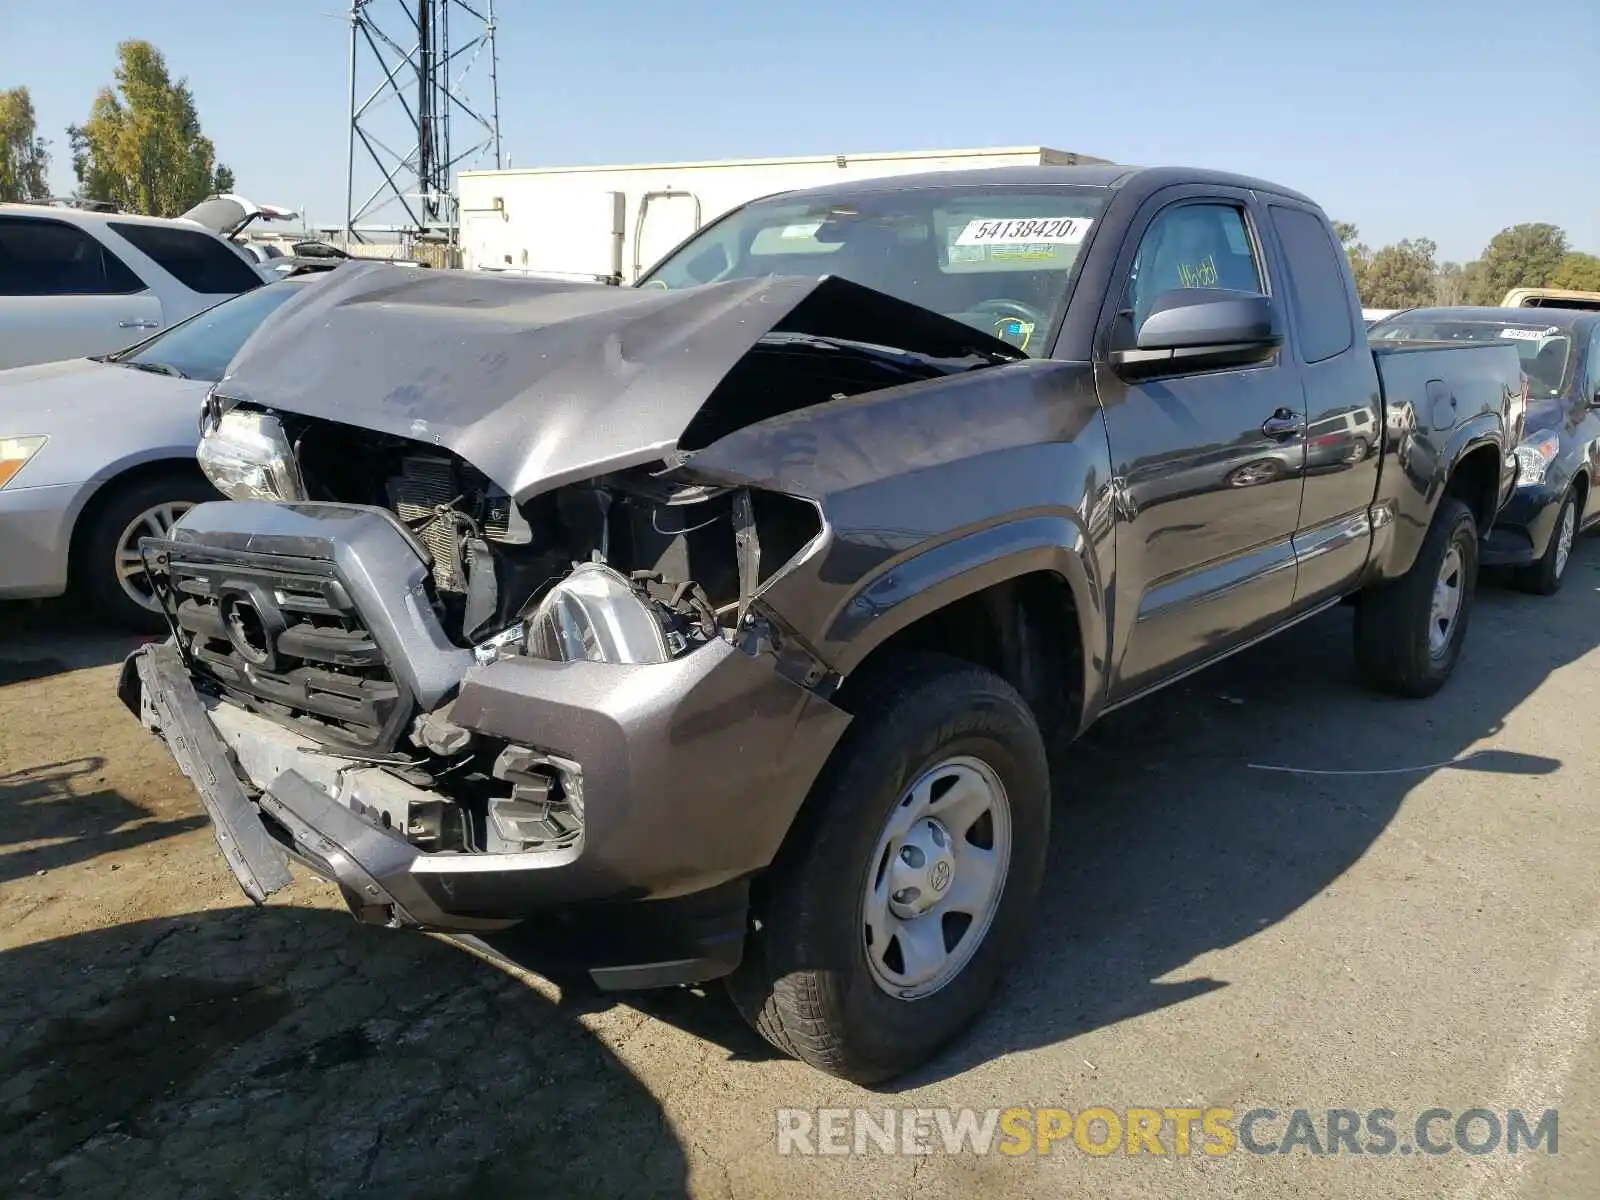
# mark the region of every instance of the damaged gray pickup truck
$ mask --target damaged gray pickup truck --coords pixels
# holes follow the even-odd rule
[[[1420,698],[1442,686],[1457,661],[1473,600],[1480,540],[1511,492],[1526,395],[1513,346],[1369,348],[1348,266],[1323,212],[1306,198],[1263,181],[1189,170],[1093,167],[987,170],[841,185],[749,203],[696,233],[634,288],[609,288],[387,266],[346,266],[309,285],[264,324],[208,398],[199,460],[228,500],[200,505],[143,550],[174,635],[131,656],[120,679],[123,701],[163,738],[205,802],[227,863],[256,902],[287,883],[290,858],[337,884],[361,921],[446,932],[490,947],[511,931],[608,930],[571,938],[600,987],[626,989],[723,979],[741,1011],[779,1048],[838,1076],[878,1082],[925,1061],[974,1019],[1022,945],[1043,875],[1052,795],[1045,746],[1066,746],[1102,714],[1342,601],[1353,603],[1357,673],[1386,692]]]

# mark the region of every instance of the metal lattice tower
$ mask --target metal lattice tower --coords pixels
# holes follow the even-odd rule
[[[494,0],[350,0],[350,94],[345,237],[360,241],[364,233],[393,232],[457,240],[458,212],[450,181],[457,165],[501,164]]]

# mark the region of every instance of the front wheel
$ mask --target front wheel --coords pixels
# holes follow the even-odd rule
[[[1461,652],[1475,595],[1479,557],[1477,521],[1468,507],[1454,496],[1443,497],[1410,570],[1401,578],[1370,589],[1359,596],[1355,624],[1355,648],[1358,673],[1364,682],[1375,689],[1403,697],[1424,698],[1439,691],[1451,675]]]
[[[1051,791],[1043,741],[1032,712],[1016,691],[992,672],[943,656],[921,655],[899,661],[853,708],[858,713],[808,801],[808,825],[772,868],[740,969],[726,983],[744,1017],[777,1048],[831,1074],[863,1084],[880,1082],[923,1064],[976,1018],[1022,944],[1043,879]]]
[[[1515,577],[1516,584],[1523,590],[1545,596],[1554,595],[1560,588],[1577,538],[1578,512],[1577,496],[1570,488],[1563,498],[1556,522],[1546,549],[1540,560],[1518,571]]]

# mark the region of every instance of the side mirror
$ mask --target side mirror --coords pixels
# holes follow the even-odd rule
[[[1283,334],[1278,327],[1270,297],[1257,293],[1219,289],[1179,289],[1160,294],[1136,334],[1136,348],[1113,351],[1109,360],[1123,375],[1140,376],[1217,367],[1249,365],[1269,360],[1283,345]]]

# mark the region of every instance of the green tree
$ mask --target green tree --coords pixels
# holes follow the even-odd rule
[[[1408,239],[1382,248],[1373,254],[1364,274],[1363,302],[1370,307],[1394,309],[1414,307],[1430,303],[1434,294],[1435,259],[1436,247],[1432,241],[1424,239]]]
[[[1465,271],[1461,264],[1447,261],[1438,265],[1434,274],[1432,304],[1444,306],[1452,306],[1464,303],[1466,292]]]
[[[1356,225],[1348,222],[1333,221],[1333,228],[1346,253],[1359,295],[1364,306],[1369,303],[1366,299],[1368,288],[1366,277],[1372,256],[1370,249],[1359,241],[1359,231]]]
[[[214,144],[202,134],[193,95],[185,79],[173,82],[161,52],[149,42],[133,40],[119,44],[115,86],[103,89],[96,95],[87,121],[68,130],[82,198],[113,203],[123,210],[156,216],[175,217],[214,192],[232,188],[232,172],[217,163]]]
[[[1463,268],[1462,279],[1462,304],[1473,304],[1481,302],[1476,298],[1482,293],[1485,265],[1480,258],[1467,263]],[[1502,293],[1494,299],[1497,304]]]
[[[47,176],[49,162],[48,143],[37,135],[36,118],[29,91],[26,86],[0,91],[0,202],[41,202],[50,198]]]
[[[1572,290],[1600,292],[1600,257],[1586,253],[1573,251],[1565,255],[1550,278],[1548,286]]]
[[[1504,229],[1491,240],[1480,259],[1482,266],[1469,300],[1481,304],[1498,304],[1508,291],[1521,287],[1546,287],[1568,253],[1567,235],[1559,227],[1546,223],[1524,223]]]

